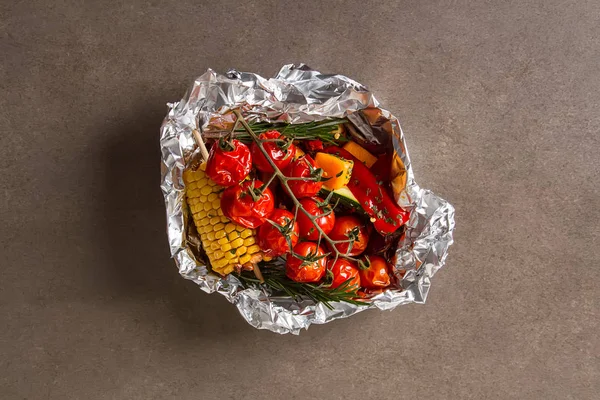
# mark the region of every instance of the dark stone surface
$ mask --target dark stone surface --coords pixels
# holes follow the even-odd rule
[[[536,1],[476,2],[471,1],[231,2],[166,1],[92,2],[34,0],[1,4],[0,211],[0,398],[5,399],[483,399],[594,399],[600,391],[598,304],[600,73],[600,4],[596,1]],[[193,79],[209,67],[223,72],[232,67],[270,76],[288,62],[304,62],[322,71],[343,73],[369,86],[385,106],[402,119],[419,184],[450,200],[457,208],[457,230],[446,268],[436,275],[427,305],[401,307],[392,312],[366,312],[352,318],[312,328],[296,338],[252,329],[222,297],[203,294],[193,283],[180,278],[168,252],[159,176],[158,130],[169,101],[179,100]]]

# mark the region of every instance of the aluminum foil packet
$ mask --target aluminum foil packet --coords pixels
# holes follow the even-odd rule
[[[404,134],[397,118],[381,107],[371,92],[363,85],[342,75],[325,75],[302,64],[298,65],[284,65],[274,78],[266,79],[256,74],[232,70],[223,76],[210,69],[196,80],[191,88],[181,101],[169,105],[170,109],[162,125],[160,137],[161,155],[161,188],[165,199],[170,250],[182,276],[197,283],[207,293],[219,293],[236,306],[248,323],[257,328],[270,330],[281,334],[288,333],[298,334],[312,324],[322,324],[372,308],[391,310],[402,304],[425,302],[433,275],[444,265],[449,247],[453,242],[454,210],[452,205],[428,190],[420,188],[415,181]],[[393,146],[395,153],[392,169],[392,186],[395,201],[411,214],[396,248],[393,269],[399,287],[389,288],[369,299],[367,305],[355,305],[342,302],[332,303],[333,309],[309,300],[296,301],[289,297],[271,295],[266,291],[255,288],[246,288],[233,274],[223,278],[208,269],[198,250],[200,243],[192,231],[185,198],[185,189],[182,176],[184,170],[199,152],[194,140],[193,131],[204,132],[226,118],[227,112],[240,107],[248,121],[301,123],[332,118],[348,118],[353,135],[360,135],[362,139],[384,146]]]

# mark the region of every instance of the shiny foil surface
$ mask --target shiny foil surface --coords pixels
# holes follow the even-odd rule
[[[313,324],[323,324],[371,308],[390,310],[401,304],[425,302],[433,276],[445,263],[449,246],[453,243],[454,209],[449,203],[428,190],[420,188],[415,181],[404,135],[396,117],[381,107],[371,92],[363,85],[342,75],[325,75],[302,64],[284,66],[274,78],[266,79],[255,74],[231,70],[225,76],[210,69],[196,80],[189,91],[179,103],[169,104],[170,110],[163,123],[160,135],[161,157],[161,188],[165,199],[170,250],[182,276],[197,283],[207,293],[219,293],[236,306],[248,323],[257,328],[280,333],[297,333]],[[201,133],[228,126],[227,112],[234,108],[241,108],[246,119],[253,122],[263,121],[300,123],[320,120],[333,117],[347,117],[351,123],[351,134],[384,146],[393,145],[396,154],[392,167],[392,186],[395,198],[399,205],[410,212],[410,218],[395,251],[394,273],[399,283],[398,287],[388,289],[371,298],[364,307],[341,302],[333,304],[334,310],[309,300],[299,302],[285,296],[273,296],[264,290],[243,287],[233,274],[223,278],[207,269],[199,239],[188,215],[182,176],[185,167],[198,157],[199,151],[192,136],[195,128]]]

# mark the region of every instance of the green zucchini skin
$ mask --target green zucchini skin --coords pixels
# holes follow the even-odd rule
[[[352,194],[347,187],[342,187],[342,188],[334,190],[331,199],[330,203],[334,204],[338,201],[338,207],[341,207],[345,210],[356,212],[363,216],[368,216],[360,204]],[[322,188],[319,194],[322,198],[326,198],[329,195],[330,191],[325,188]]]

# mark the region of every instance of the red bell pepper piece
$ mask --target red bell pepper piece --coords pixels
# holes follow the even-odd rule
[[[400,227],[408,221],[409,214],[397,205],[392,198],[387,192],[386,188],[379,184],[373,174],[366,166],[347,151],[337,146],[331,146],[324,149],[323,152],[338,155],[343,158],[354,161],[351,178],[347,186],[359,202],[367,214],[370,216],[375,228],[380,234],[385,235],[393,233]]]
[[[376,162],[371,166],[370,170],[379,181],[389,182],[392,162],[393,157],[390,153],[386,153],[386,154],[379,156]]]
[[[324,149],[323,143],[320,139],[316,139],[314,140],[309,140],[305,142],[306,147],[308,151],[320,151]]]

